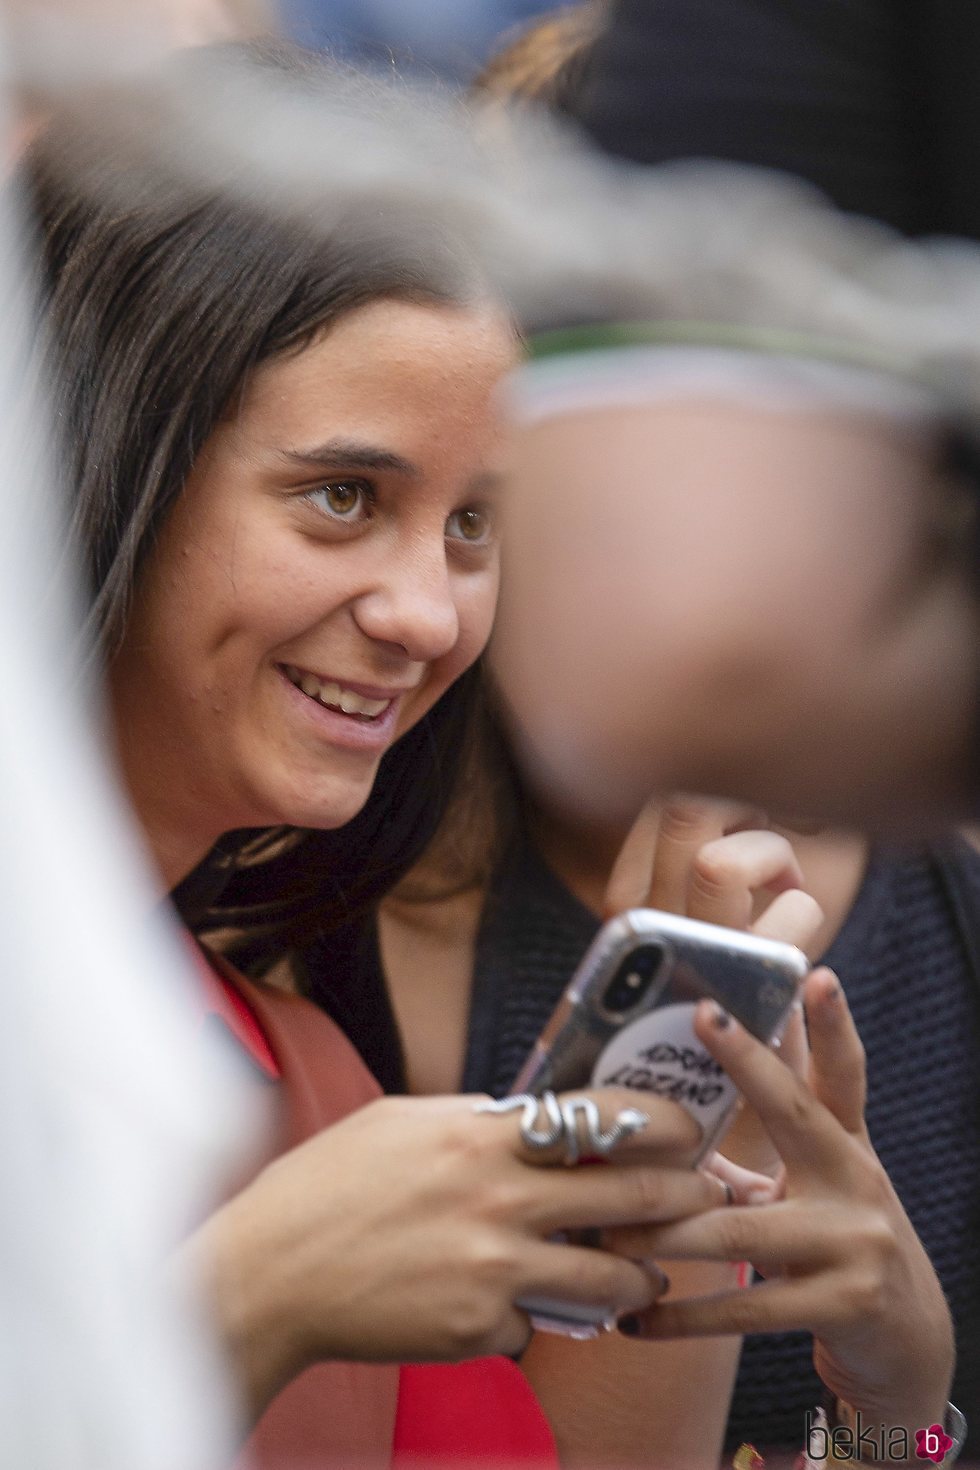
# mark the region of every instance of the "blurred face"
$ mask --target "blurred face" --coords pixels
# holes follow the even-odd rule
[[[493,662],[530,768],[545,791],[582,813],[627,818],[651,790],[683,789],[736,795],[764,805],[852,822],[915,820],[962,802],[970,762],[977,640],[976,608],[962,553],[941,530],[950,506],[931,461],[934,448],[909,428],[831,410],[769,412],[745,405],[690,398],[635,407],[599,407],[542,421],[520,432],[508,503],[508,566]]]
[[[491,626],[497,591],[497,535],[494,505],[499,437],[493,390],[515,353],[510,327],[496,312],[382,302],[351,312],[306,350],[259,365],[240,408],[212,434],[140,580],[124,645],[110,672],[114,714],[126,776],[152,840],[165,827],[196,836],[195,852],[232,827],[286,823],[314,827],[340,826],[361,810],[384,752],[423,715],[481,652]]]

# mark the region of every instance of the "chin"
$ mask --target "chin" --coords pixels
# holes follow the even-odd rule
[[[341,828],[356,818],[363,809],[373,789],[373,778],[355,786],[346,785],[340,790],[332,789],[312,798],[308,787],[301,793],[294,790],[278,802],[270,803],[270,808],[278,812],[271,824],[324,830]]]

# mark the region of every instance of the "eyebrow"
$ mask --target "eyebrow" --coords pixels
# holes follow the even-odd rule
[[[392,471],[413,479],[421,479],[421,472],[418,466],[396,453],[376,446],[343,439],[335,439],[308,449],[297,449],[280,451],[282,458],[292,465],[302,467],[349,470],[364,469]]]
[[[375,446],[343,439],[334,439],[309,449],[281,450],[280,457],[293,467],[355,471],[364,469],[393,471],[413,480],[419,480],[423,477],[420,467],[394,452]],[[497,471],[488,470],[477,474],[467,487],[467,494],[493,494],[498,491],[505,477]]]

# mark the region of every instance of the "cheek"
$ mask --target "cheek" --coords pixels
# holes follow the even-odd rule
[[[261,659],[331,617],[350,598],[352,585],[350,569],[344,559],[326,555],[324,549],[306,545],[293,535],[279,533],[274,529],[244,546],[241,535],[233,558],[226,559],[219,571],[214,564],[195,596],[201,610],[212,653]]]

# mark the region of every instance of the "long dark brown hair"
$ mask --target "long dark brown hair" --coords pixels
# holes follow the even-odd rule
[[[76,116],[53,119],[25,160],[22,180],[40,240],[42,325],[70,493],[70,516],[91,591],[91,639],[109,659],[126,625],[130,600],[149,550],[219,419],[233,409],[255,364],[302,348],[352,310],[385,297],[438,306],[463,304],[483,292],[482,280],[461,243],[416,221],[404,233],[364,203],[357,219],[343,220],[329,231],[231,194],[178,186],[170,173],[155,175],[150,152],[106,154],[103,136],[85,140]],[[354,925],[424,849],[450,798],[478,693],[479,673],[471,669],[383,759],[371,796],[359,816],[338,832],[285,831],[229,833],[209,860],[175,892],[177,905],[197,931],[230,926],[242,933],[246,958],[260,965],[324,929]],[[292,47],[232,47],[237,64],[271,67],[304,87],[329,86],[333,70]]]

